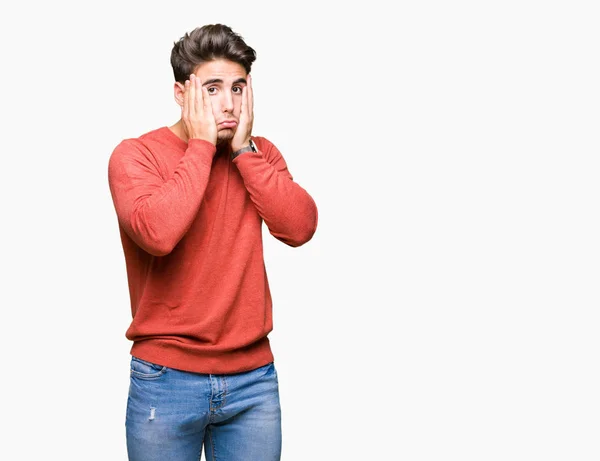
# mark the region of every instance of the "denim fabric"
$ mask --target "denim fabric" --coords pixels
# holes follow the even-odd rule
[[[206,461],[279,461],[281,454],[281,414],[277,373],[273,362],[249,372],[224,375],[201,374],[181,371],[158,365],[132,357],[130,384],[126,416],[126,436],[129,461],[199,461],[203,447]]]

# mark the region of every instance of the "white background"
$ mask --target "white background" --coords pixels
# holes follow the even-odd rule
[[[2,147],[2,280],[1,460],[126,460],[124,423],[130,346],[124,335],[130,316],[124,261],[107,181],[107,161],[119,141],[178,121],[169,56],[174,41],[200,24],[224,22],[240,33],[259,54],[253,69],[256,134],[268,137],[280,148],[296,181],[311,193],[319,208],[319,228],[310,243],[291,249],[266,234],[265,256],[273,294],[275,330],[270,335],[279,373],[283,418],[283,460],[517,461],[599,460],[600,401],[598,283],[600,279],[599,160],[600,82],[598,13],[593,1],[462,1],[390,2],[220,2],[196,1],[12,2],[0,12]]]

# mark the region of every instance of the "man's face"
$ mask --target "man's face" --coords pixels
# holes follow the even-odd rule
[[[207,89],[212,105],[214,117],[217,124],[218,134],[217,143],[222,143],[232,139],[237,128],[240,115],[242,100],[242,89],[247,83],[247,75],[243,66],[237,63],[226,60],[221,59],[201,64],[195,71],[195,75],[200,78],[203,87]]]

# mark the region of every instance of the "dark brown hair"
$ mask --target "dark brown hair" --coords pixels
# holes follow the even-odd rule
[[[237,63],[243,66],[248,74],[250,73],[251,67],[256,58],[256,51],[247,45],[242,37],[227,26],[222,24],[210,24],[197,28],[181,37],[174,45],[171,54],[171,62],[176,82],[184,83],[200,64],[218,59],[226,59]]]

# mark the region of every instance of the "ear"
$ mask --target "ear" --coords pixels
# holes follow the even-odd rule
[[[174,82],[174,97],[177,104],[181,107],[183,107],[183,105],[185,89],[184,85],[178,82]]]

